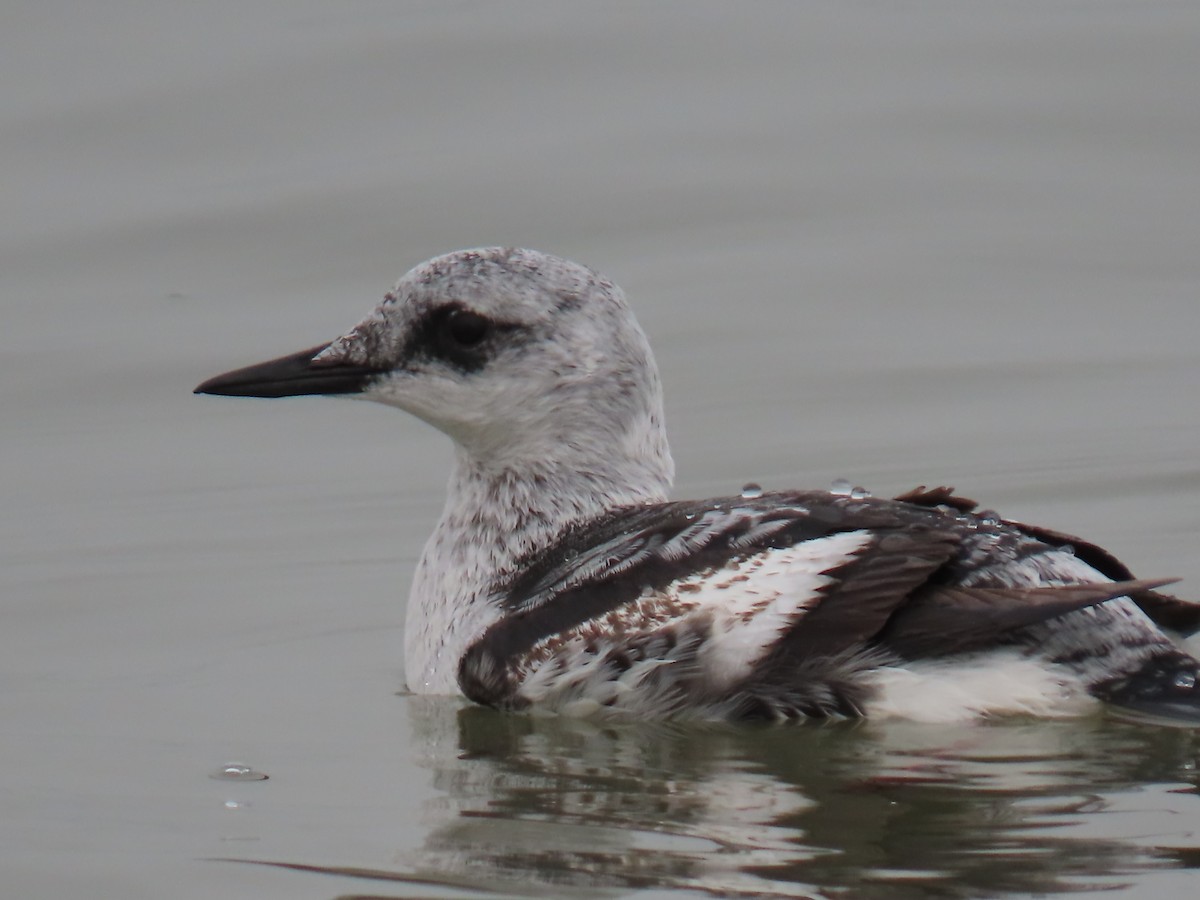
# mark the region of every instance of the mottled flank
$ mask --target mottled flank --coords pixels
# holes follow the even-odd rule
[[[1200,666],[1167,636],[1200,628],[1200,607],[1156,591],[1163,581],[1139,581],[1108,551],[1056,531],[1007,521],[944,488],[919,488],[893,500],[830,492],[759,492],[704,501],[667,501],[674,470],[665,434],[659,376],[648,344],[617,286],[583,266],[535,251],[493,248],[450,253],[412,269],[361,324],[327,345],[214,378],[197,390],[233,395],[354,394],[403,409],[443,430],[454,441],[455,457],[445,510],[420,559],[409,599],[405,667],[411,690],[429,693],[461,692],[481,703],[509,709],[546,708],[566,713],[785,719],[818,716],[900,716],[933,722],[1000,714],[1069,715],[1103,700],[1137,713],[1200,724]]]

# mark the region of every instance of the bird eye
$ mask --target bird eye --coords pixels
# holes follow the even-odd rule
[[[461,347],[468,348],[478,346],[488,335],[490,323],[485,317],[465,309],[453,309],[446,317],[444,321],[444,332],[453,342]]]
[[[485,366],[493,352],[497,350],[496,336],[513,329],[513,324],[494,320],[453,302],[435,309],[423,319],[417,330],[418,347],[422,347],[432,357],[443,361],[464,372],[476,372]]]

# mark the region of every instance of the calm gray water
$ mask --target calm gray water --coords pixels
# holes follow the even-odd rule
[[[238,401],[190,396],[203,377],[329,339],[357,320],[409,265],[456,247],[498,243],[534,246],[593,264],[625,286],[660,355],[682,496],[735,491],[743,482],[819,488],[842,476],[881,493],[946,482],[1010,516],[1084,534],[1117,550],[1142,577],[1183,576],[1182,595],[1200,598],[1200,104],[1200,8],[1188,3],[874,3],[250,2],[81,4],[50,0],[0,12],[0,161],[3,168],[0,555],[0,894],[17,897],[328,898],[338,896],[750,896],[953,897],[1045,894],[1193,896],[1200,859],[1197,735],[1104,719],[933,727],[895,722],[772,729],[690,728],[520,718],[400,695],[403,602],[415,557],[440,507],[448,447],[439,435],[385,408],[330,400]],[[270,775],[257,782],[209,777],[233,761]]]

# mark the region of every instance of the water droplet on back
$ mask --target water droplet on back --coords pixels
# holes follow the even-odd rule
[[[832,482],[829,489],[832,494],[844,496],[849,496],[853,489],[851,484],[847,479],[839,478]]]
[[[764,491],[760,485],[754,482],[750,482],[743,485],[740,494],[741,497],[747,499],[755,499],[763,496]]]
[[[1175,688],[1182,690],[1191,690],[1195,688],[1196,684],[1196,674],[1189,672],[1180,672],[1175,677],[1172,683]]]
[[[850,492],[850,496],[854,499],[864,499],[872,496],[870,491],[861,486],[854,486]]]

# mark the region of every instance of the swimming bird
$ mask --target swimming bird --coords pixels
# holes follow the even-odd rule
[[[195,392],[234,396],[353,395],[402,409],[443,431],[455,444],[446,505],[416,567],[407,607],[404,673],[414,693],[461,693],[479,703],[510,710],[543,709],[565,713],[748,719],[884,716],[945,720],[1014,713],[1069,716],[1105,702],[1138,714],[1200,724],[1200,664],[1167,635],[1200,629],[1200,608],[1155,590],[1171,582],[1138,580],[1108,552],[1075,537],[982,513],[948,488],[920,489],[892,500],[856,491],[744,491],[737,495],[701,500],[668,500],[674,469],[664,426],[661,383],[651,348],[618,286],[587,267],[526,248],[484,248],[439,256],[410,270],[365,319],[331,342],[212,378]]]

